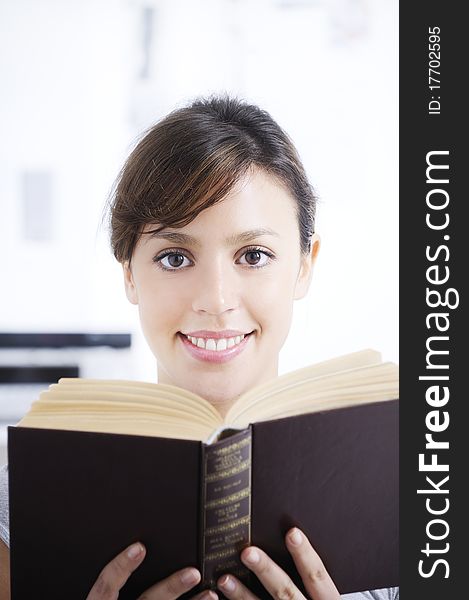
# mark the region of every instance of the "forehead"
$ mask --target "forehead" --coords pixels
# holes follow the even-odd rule
[[[245,176],[227,195],[224,199],[212,206],[202,211],[195,219],[185,226],[180,228],[166,228],[162,230],[162,234],[166,233],[177,232],[189,235],[201,240],[217,240],[222,238],[226,241],[234,241],[234,234],[248,231],[253,232],[257,231],[257,236],[268,235],[279,237],[299,237],[298,224],[296,210],[296,201],[282,184],[274,177],[269,175],[262,171],[255,171]],[[155,228],[155,225],[147,225],[143,231],[149,231]]]

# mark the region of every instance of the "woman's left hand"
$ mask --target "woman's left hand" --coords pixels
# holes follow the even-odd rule
[[[293,528],[285,535],[285,543],[293,559],[310,598],[314,600],[339,600],[341,596],[319,557],[304,534],[297,528]],[[305,597],[300,590],[296,587],[291,579],[267,554],[257,547],[251,546],[241,552],[241,560],[257,577],[266,589],[272,598],[279,600],[304,600]],[[257,597],[237,579],[232,575],[224,575],[216,582],[219,588],[227,598],[235,600],[255,600]]]

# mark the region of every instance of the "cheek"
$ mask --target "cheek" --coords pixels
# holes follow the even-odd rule
[[[282,343],[288,334],[292,317],[294,288],[291,277],[284,276],[279,278],[275,277],[266,279],[259,285],[257,285],[251,297],[251,307],[264,333],[277,342]]]
[[[170,286],[166,285],[162,285],[157,281],[150,283],[146,283],[139,291],[139,312],[141,324],[146,337],[156,338],[159,334],[164,335],[169,331],[174,330],[180,320],[185,300],[180,291],[174,289]]]

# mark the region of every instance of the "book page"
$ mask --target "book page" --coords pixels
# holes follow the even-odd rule
[[[390,400],[399,398],[398,375],[398,366],[392,363],[383,363],[364,367],[360,367],[337,373],[329,374],[298,381],[291,381],[280,389],[273,393],[263,395],[233,417],[231,423],[233,427],[243,428],[254,422],[343,407],[358,404]]]
[[[221,416],[206,400],[174,386],[130,381],[76,379],[62,379],[40,395],[39,400],[34,403],[29,411],[17,426],[59,429],[120,433],[196,440],[205,441],[222,422]]]
[[[235,423],[240,415],[249,407],[255,405],[260,406],[261,401],[265,398],[280,394],[285,390],[298,383],[313,380],[319,377],[328,376],[352,369],[381,363],[381,355],[378,351],[370,349],[366,349],[337,357],[298,369],[275,378],[256,387],[241,396],[226,415],[225,422],[231,424]]]

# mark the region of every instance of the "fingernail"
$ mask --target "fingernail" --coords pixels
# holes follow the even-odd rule
[[[186,585],[194,584],[198,582],[200,578],[199,572],[197,570],[193,569],[186,569],[186,570],[182,572],[180,576],[181,578],[182,583]]]
[[[292,544],[292,545],[297,546],[301,545],[302,541],[303,541],[301,532],[296,528],[295,528],[288,534],[289,540]]]
[[[253,548],[248,549],[243,555],[244,560],[249,563],[252,564],[258,563],[260,560],[260,556],[259,552],[255,549]]]
[[[127,556],[131,559],[135,559],[142,553],[143,549],[143,547],[138,543],[133,545],[129,548],[127,552]]]
[[[209,591],[201,597],[201,600],[218,600],[218,595],[214,592],[210,590],[211,591]]]
[[[233,592],[234,591],[236,586],[234,581],[230,576],[226,575],[219,580],[219,585],[227,591],[229,592]]]

